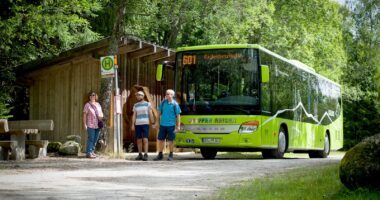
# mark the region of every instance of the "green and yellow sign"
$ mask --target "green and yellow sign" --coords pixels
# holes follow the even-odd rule
[[[114,56],[104,56],[106,57],[101,57],[101,74],[102,78],[114,77],[115,73],[114,66]]]

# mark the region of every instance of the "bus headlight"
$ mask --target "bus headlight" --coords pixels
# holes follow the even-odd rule
[[[242,123],[239,129],[239,133],[243,134],[247,134],[252,133],[256,131],[259,125],[259,122],[257,121],[250,121]]]

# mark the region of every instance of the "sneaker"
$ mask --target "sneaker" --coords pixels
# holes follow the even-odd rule
[[[141,153],[139,153],[139,155],[134,159],[137,160],[143,160],[143,157]]]
[[[86,158],[93,159],[94,159],[96,158],[97,157],[91,154],[87,154]]]
[[[91,155],[96,158],[98,156],[93,152],[92,151]]]
[[[145,153],[142,159],[143,161],[147,161],[148,159],[148,155],[149,154]]]
[[[170,153],[167,159],[169,161],[173,161],[173,153]]]
[[[154,157],[154,161],[158,161],[163,160],[163,154],[161,153],[159,153],[155,159]]]

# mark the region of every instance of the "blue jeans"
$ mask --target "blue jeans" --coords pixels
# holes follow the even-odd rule
[[[100,129],[87,128],[88,137],[87,140],[87,146],[86,151],[87,155],[88,155],[93,152],[94,152],[98,138],[99,138]]]

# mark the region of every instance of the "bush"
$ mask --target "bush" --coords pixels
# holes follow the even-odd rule
[[[352,189],[356,189],[361,187],[371,189],[380,190],[380,133],[371,137],[366,138],[363,141],[352,148],[346,153],[341,162],[339,172],[341,181],[347,188]]]

